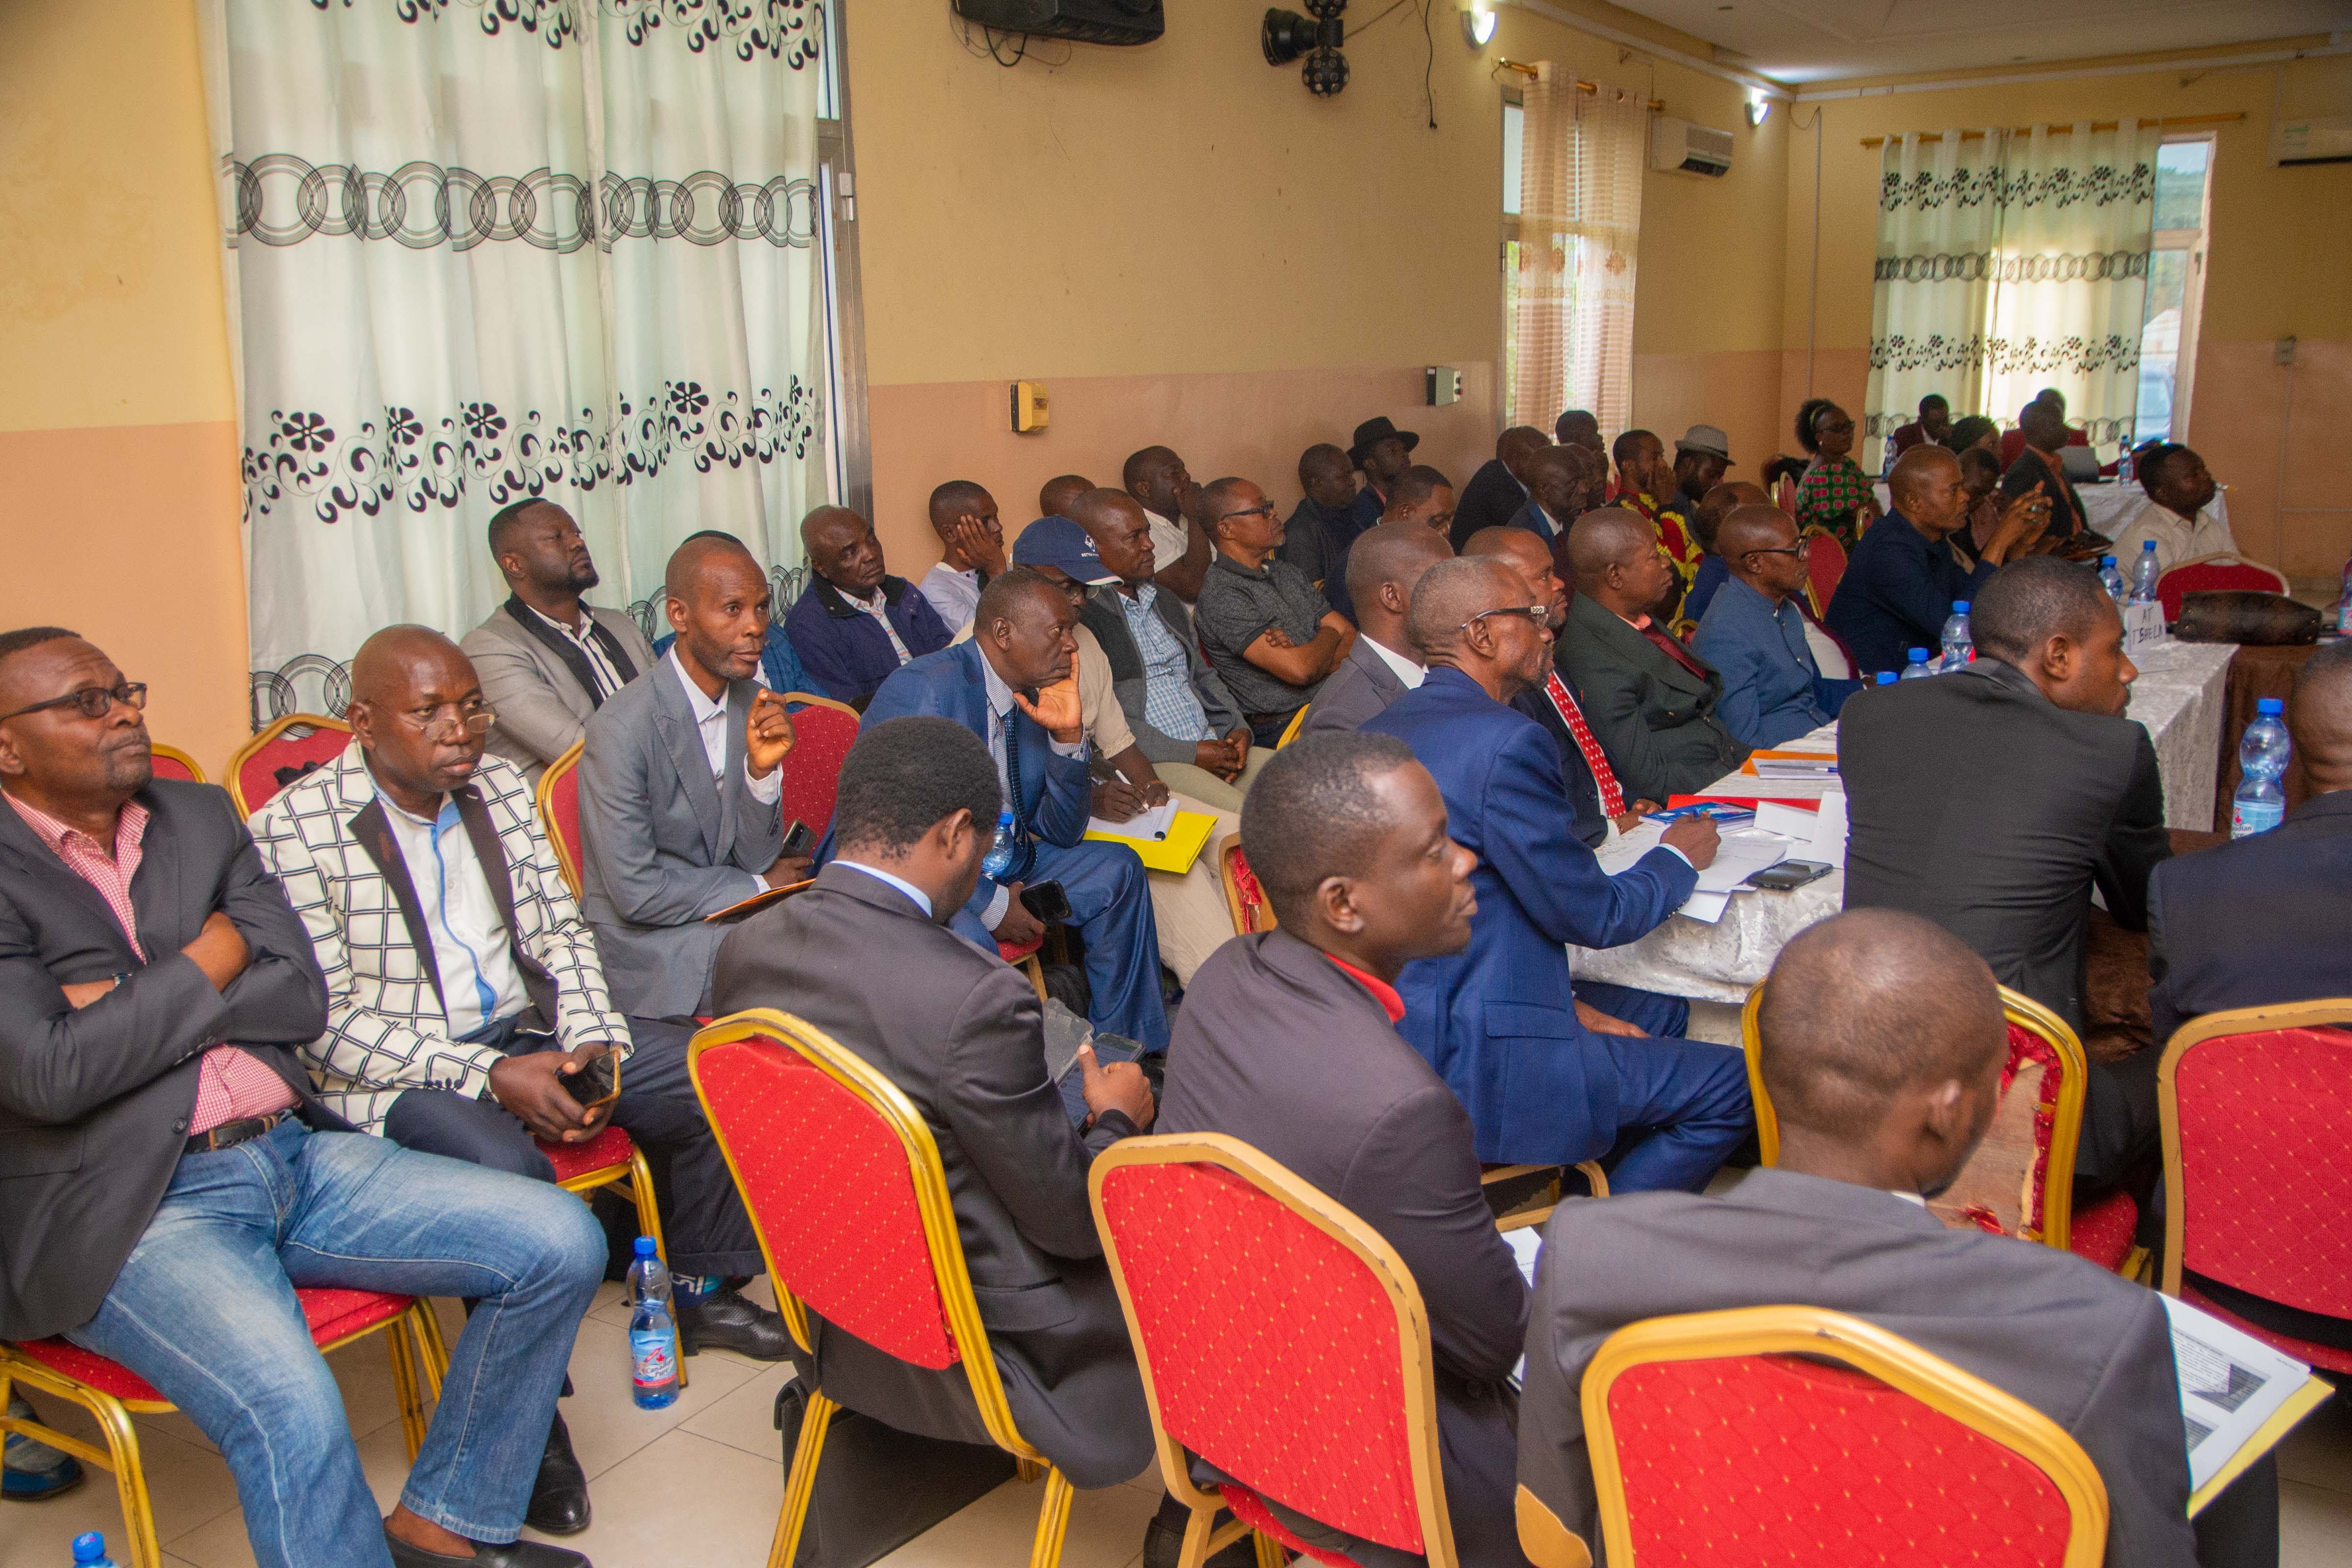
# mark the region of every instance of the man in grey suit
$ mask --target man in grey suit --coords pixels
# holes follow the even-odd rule
[[[655,656],[637,624],[624,612],[588,606],[581,596],[601,581],[587,546],[569,512],[551,501],[528,499],[499,510],[488,524],[489,548],[511,590],[509,598],[459,644],[478,674],[497,721],[488,750],[516,763],[534,784],[544,768],[582,740],[587,720],[604,701],[655,664]]]
[[[1879,910],[1847,912],[1803,931],[1784,948],[1769,974],[1760,1014],[1760,1072],[1780,1121],[1780,1159],[1718,1198],[1662,1192],[1563,1204],[1548,1227],[1528,1333],[1518,1460],[1519,1484],[1601,1554],[1597,1506],[1579,1394],[1584,1371],[1605,1339],[1625,1324],[1670,1314],[1797,1303],[1848,1313],[1874,1322],[2039,1409],[2080,1443],[2104,1480],[2110,1512],[2105,1562],[2139,1567],[2277,1562],[2276,1468],[2263,1459],[2190,1523],[2186,1439],[2167,1311],[2157,1295],[2063,1251],[1969,1229],[1947,1229],[1919,1201],[1947,1189],[1986,1132],[1999,1101],[2007,1032],[1989,969],[1958,938],[1916,915]]]
[[[703,919],[761,891],[803,879],[809,859],[783,854],[780,766],[794,738],[782,697],[755,679],[770,617],[771,595],[765,574],[739,542],[708,534],[688,541],[672,555],[666,575],[666,611],[677,637],[668,654],[596,711],[587,727],[578,797],[583,853],[582,906],[595,933],[612,1002],[625,1014],[652,1017],[690,1017],[706,1013],[711,965],[726,930]]]
[[[1405,627],[1414,587],[1429,566],[1454,554],[1444,533],[1419,521],[1383,522],[1358,537],[1347,552],[1347,589],[1354,605],[1360,636],[1345,658],[1318,691],[1301,732],[1351,731],[1420,683],[1426,670],[1415,657]]]
[[[750,918],[729,934],[719,954],[713,1005],[720,1013],[766,1005],[794,1014],[875,1066],[912,1100],[935,1138],[982,1321],[1017,1429],[1079,1488],[1108,1487],[1131,1479],[1151,1459],[1151,1430],[1141,1382],[1090,1211],[1086,1173],[1095,1152],[1152,1122],[1150,1084],[1131,1062],[1097,1066],[1088,1047],[1068,1070],[1081,1074],[1087,1116],[1084,1131],[1074,1128],[1047,1068],[1040,1004],[1021,973],[945,924],[973,896],[1003,796],[987,745],[956,720],[919,714],[868,725],[840,773],[833,858],[810,888]],[[811,1314],[814,1382],[830,1398],[902,1430],[975,1444],[989,1440],[961,1367],[930,1370],[896,1358]]]
[[[1577,579],[1567,621],[1559,632],[1556,660],[1626,794],[1660,801],[1703,789],[1744,762],[1751,750],[1730,733],[1717,712],[1723,692],[1722,676],[1661,626],[1651,614],[1668,599],[1677,582],[1652,525],[1637,512],[1621,507],[1586,512],[1570,527],[1568,551]]]

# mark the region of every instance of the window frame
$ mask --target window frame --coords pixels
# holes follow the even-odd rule
[[[826,70],[821,89],[818,119],[819,234],[824,364],[831,414],[824,425],[827,487],[831,500],[871,519],[873,505],[872,458],[855,161],[845,36],[846,0],[824,6]]]
[[[1497,245],[1499,346],[1496,361],[1499,388],[1496,401],[1496,432],[1522,421],[1513,405],[1516,299],[1514,249],[1521,237],[1521,216],[1502,204],[1511,199],[1507,184],[1498,205],[1500,222]],[[1502,152],[1508,146],[1508,125],[1514,110],[1524,116],[1524,92],[1516,87],[1505,87],[1499,96],[1498,174],[1508,163]]]
[[[2212,131],[2168,132],[2161,137],[2159,146],[2202,144],[2208,149],[2196,226],[2152,230],[2150,245],[2151,260],[2159,252],[2187,253],[2187,260],[2167,441],[2187,444],[2192,408],[2197,353],[2201,325],[2201,303],[2210,250],[2211,198],[2218,160],[2218,138]],[[2140,443],[2139,409],[2135,402],[2132,446]],[[2143,342],[2149,312],[2144,307],[2142,326]]]

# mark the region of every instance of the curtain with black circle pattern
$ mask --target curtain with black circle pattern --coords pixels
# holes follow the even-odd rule
[[[239,378],[256,722],[295,710],[340,711],[339,666],[374,628],[408,620],[461,637],[507,595],[484,542],[487,520],[512,500],[542,496],[572,511],[604,578],[591,600],[620,606],[656,590],[670,550],[698,529],[725,529],[772,566],[798,560],[797,518],[823,498],[822,316],[815,173],[822,15],[814,0],[205,0]]]

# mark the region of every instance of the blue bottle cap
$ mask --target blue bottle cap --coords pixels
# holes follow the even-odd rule
[[[1907,659],[1913,663],[1925,663],[1928,658],[1928,650],[1923,647],[1914,647],[1908,650]]]
[[[2157,547],[2156,542],[2151,539],[2143,542],[2142,549],[2144,553],[2153,552]]]
[[[1961,600],[1952,602],[1952,608],[1954,613],[1966,614],[1970,610],[1970,601]]]
[[[2284,714],[2284,700],[2273,698],[2262,698],[2257,700],[2257,716],[2273,716]]]
[[[102,1534],[93,1531],[76,1536],[71,1544],[73,1561],[78,1563],[94,1563],[102,1560],[106,1553]]]
[[[1009,827],[1013,822],[1013,814],[1008,810],[1000,812],[998,822],[999,827]]]
[[[2110,555],[2102,555],[2101,560],[2102,567],[2113,566],[2116,564],[2116,557]]]
[[[635,1238],[634,1245],[634,1255],[640,1259],[647,1259],[655,1258],[658,1253],[653,1237],[641,1236]]]
[[[1897,673],[1893,671],[1883,671],[1876,674],[1876,683],[1882,685],[1895,684],[1898,679]]]

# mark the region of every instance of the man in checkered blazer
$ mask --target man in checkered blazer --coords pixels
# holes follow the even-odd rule
[[[780,1360],[789,1341],[781,1320],[727,1283],[762,1268],[756,1236],[690,1082],[685,1058],[691,1030],[662,1020],[625,1017],[611,1005],[594,940],[564,881],[520,770],[484,750],[492,719],[472,665],[453,642],[421,626],[394,626],[369,638],[352,663],[352,746],[273,799],[249,824],[261,854],[305,925],[329,987],[327,1032],[305,1048],[322,1100],[358,1126],[410,1147],[551,1182],[556,1174],[541,1143],[578,1144],[596,1136],[608,1114],[666,1171],[667,1256],[679,1279],[680,1336],[689,1352],[708,1344]],[[623,1059],[617,1101],[587,1108],[586,1068],[608,1048]],[[530,1521],[537,1529],[584,1528],[588,1509],[582,1484],[570,1513],[535,1494]],[[559,1419],[549,1457],[563,1447]]]

